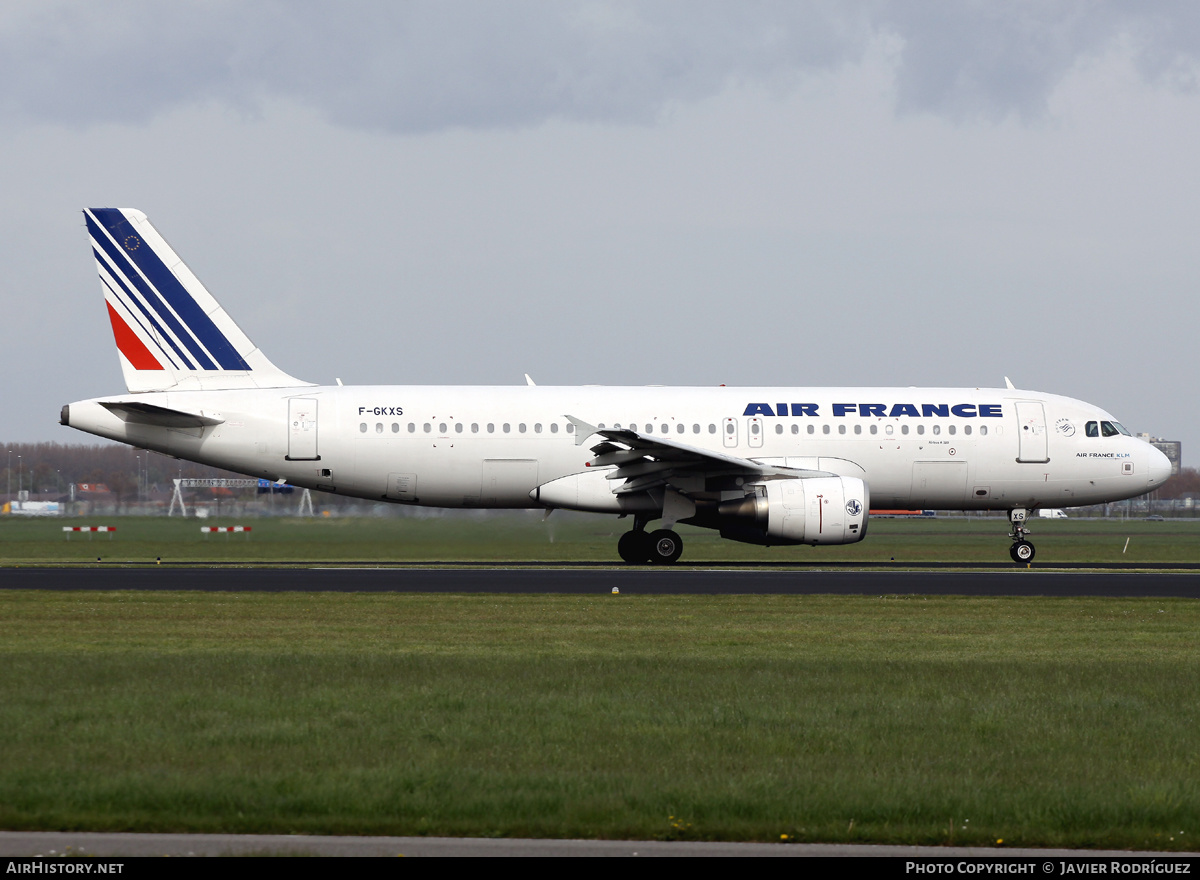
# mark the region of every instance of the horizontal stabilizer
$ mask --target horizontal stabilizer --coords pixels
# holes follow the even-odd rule
[[[102,402],[99,404],[125,422],[171,428],[197,428],[222,424],[225,420],[213,416],[188,412],[137,402]]]

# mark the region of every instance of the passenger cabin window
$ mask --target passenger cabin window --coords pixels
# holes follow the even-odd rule
[[[784,429],[782,424],[776,424],[775,429],[777,434],[782,434]]]
[[[534,429],[535,433],[542,433],[542,423],[534,423]]]
[[[669,430],[669,425],[664,422],[661,426],[661,433],[666,434]]]
[[[862,428],[861,424],[856,424],[854,427],[854,433],[859,436],[862,432]]]
[[[383,423],[377,423],[375,427],[376,433],[383,434]]]
[[[875,424],[871,424],[869,430],[870,434],[875,435],[878,433],[878,426]]]
[[[807,433],[811,435],[815,433],[815,425],[810,423],[807,427]]]
[[[838,427],[838,433],[842,435],[846,434],[846,428],[845,424],[840,424]]]
[[[987,435],[988,431],[987,426],[980,426],[979,432],[981,436]]]
[[[793,423],[791,427],[791,434],[795,435],[799,434],[799,425],[794,423]]]
[[[948,433],[953,436],[956,432],[956,426],[954,425],[949,425],[948,428]]]
[[[504,433],[510,433],[511,429],[510,423],[503,423],[502,429]]]
[[[830,433],[830,425],[826,424],[822,426],[822,431],[825,435]]]
[[[415,423],[408,423],[408,428],[407,428],[409,433],[413,433],[416,431],[416,427]]]
[[[478,423],[472,423],[471,428],[471,432],[474,433],[478,433],[479,431],[479,427]]]
[[[400,429],[399,423],[392,423],[391,427],[392,433],[398,433]]]
[[[566,434],[573,434],[575,429],[573,424],[568,423],[566,427]]]
[[[464,429],[463,423],[455,423],[455,429],[456,433],[462,433]]]
[[[932,427],[932,433],[935,435],[939,435],[941,431],[939,424]]]
[[[424,423],[423,427],[424,433],[430,433],[432,429],[431,423]]]
[[[495,427],[494,423],[487,423],[486,429],[488,433],[494,433]]]
[[[708,430],[710,434],[715,434],[716,432],[716,425],[712,423],[710,423],[709,427],[708,425]]]
[[[905,435],[909,434],[909,426],[906,424],[901,426],[901,433]]]
[[[368,428],[367,423],[363,422],[365,423],[360,423],[360,432],[362,433],[366,433]]]
[[[698,434],[701,432],[701,428],[699,424],[694,424],[693,427],[693,432],[694,434]]]
[[[557,423],[550,423],[550,433],[558,433],[559,427]]]
[[[521,433],[525,433],[527,429],[526,423],[518,423],[518,431]]]
[[[438,429],[438,434],[445,435],[447,432],[447,425],[444,423],[440,423]]]
[[[1085,435],[1088,437],[1095,437],[1099,436],[1098,427],[1098,423],[1095,421],[1088,421],[1085,426]]]
[[[683,434],[686,430],[686,426],[682,423],[677,424],[677,434]]]
[[[964,428],[964,434],[969,435],[972,433],[972,426],[970,425],[965,425]]]
[[[916,431],[918,435],[924,435],[925,431],[924,425],[917,425]]]

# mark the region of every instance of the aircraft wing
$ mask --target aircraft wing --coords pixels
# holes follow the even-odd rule
[[[618,495],[640,492],[666,486],[687,490],[696,479],[723,476],[744,476],[750,478],[806,478],[835,476],[823,471],[782,467],[700,448],[665,437],[642,433],[631,429],[602,429],[567,414],[566,419],[574,426],[576,445],[582,445],[594,436],[604,438],[590,448],[595,457],[588,463],[589,467],[613,467],[606,479],[625,482],[612,490]]]

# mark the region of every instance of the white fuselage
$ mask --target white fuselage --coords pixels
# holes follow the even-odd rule
[[[619,427],[755,462],[861,477],[868,484],[873,508],[998,509],[1077,506],[1130,498],[1160,486],[1170,471],[1165,457],[1145,442],[1125,434],[1087,436],[1087,423],[1116,423],[1110,414],[1078,400],[1042,393],[1000,389],[873,388],[312,386],[296,388],[141,393],[74,403],[69,406],[69,426],[159,452],[260,477],[361,498],[427,506],[493,508],[564,506],[619,512],[620,507],[586,502],[563,506],[538,499],[537,487],[587,470],[596,437],[579,445],[567,415],[598,427]],[[100,402],[129,401],[213,417],[219,425],[173,428],[121,419]]]

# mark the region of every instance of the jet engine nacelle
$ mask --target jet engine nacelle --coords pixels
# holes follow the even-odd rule
[[[819,477],[821,478],[771,480],[752,486],[753,493],[740,500],[723,502],[718,509],[720,514],[731,519],[721,531],[723,537],[759,544],[845,544],[858,542],[866,536],[869,504],[869,489],[863,480],[851,477]]]

